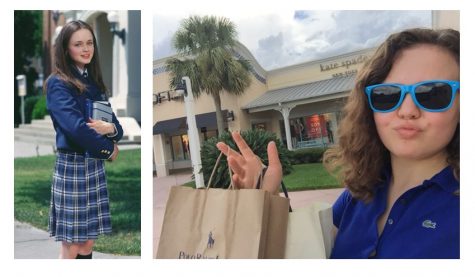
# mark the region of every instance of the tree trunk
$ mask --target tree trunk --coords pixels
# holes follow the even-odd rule
[[[221,108],[221,103],[220,94],[218,93],[213,93],[212,95],[214,102],[216,111],[216,115],[218,131],[218,135],[220,135],[224,133],[224,120]]]

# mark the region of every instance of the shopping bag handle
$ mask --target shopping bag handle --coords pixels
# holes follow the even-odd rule
[[[292,212],[292,209],[290,204],[290,200],[287,189],[282,179],[281,184],[282,190],[286,198],[289,199],[289,212]]]
[[[215,175],[216,170],[220,160],[223,154],[221,151],[217,159],[208,182],[206,189],[209,189],[212,181]],[[263,179],[264,174],[267,168],[261,161],[262,166],[262,170],[259,175],[258,178],[257,188],[259,189]],[[234,189],[235,187],[232,177],[233,174],[231,169],[229,165],[228,166],[228,170],[230,181],[230,185],[227,189]],[[231,149],[228,145],[228,151],[227,156],[229,156]]]
[[[215,164],[208,182],[206,189],[209,189],[213,178],[215,175],[216,170],[220,160],[222,158],[223,152],[220,152],[220,154]],[[267,170],[267,166],[263,166],[263,168],[258,179],[258,183],[257,184],[256,189],[261,189],[261,184],[262,186],[264,176]],[[284,194],[287,199],[290,199],[288,193],[287,189],[283,181],[284,180],[281,180],[281,184],[282,190]],[[230,186],[233,190],[234,188],[234,184],[232,178],[232,173],[231,169],[228,164],[228,170],[230,177],[230,182],[231,182]],[[289,202],[289,212],[292,212],[292,209]],[[228,147],[228,155],[230,150],[229,145]]]
[[[264,167],[261,172],[256,188],[257,189],[261,189],[261,186],[263,182],[263,178],[267,170],[267,167]],[[281,181],[281,187],[284,194],[286,198],[290,200],[287,189],[282,179]],[[292,209],[289,202],[289,212],[292,212]]]
[[[220,160],[223,154],[223,152],[220,152],[220,154],[217,159],[211,174],[209,179],[208,182],[206,189],[209,189],[212,181],[215,175],[216,170]],[[228,164],[228,170],[230,178],[230,182],[231,182],[230,186],[228,188],[234,189],[234,184],[232,178],[232,173],[231,169]],[[230,150],[229,146],[228,145],[228,155]]]

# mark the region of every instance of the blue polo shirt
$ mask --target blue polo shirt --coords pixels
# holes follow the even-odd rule
[[[387,173],[384,181],[376,187],[374,200],[366,204],[353,198],[347,189],[342,193],[333,206],[333,221],[338,230],[331,258],[460,258],[460,198],[458,194],[460,184],[453,174],[451,167],[447,167],[429,180],[425,180],[422,184],[407,191],[400,196],[392,207],[381,235],[378,238],[377,220],[385,212],[391,175]]]

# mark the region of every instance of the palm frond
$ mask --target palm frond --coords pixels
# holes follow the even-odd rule
[[[190,78],[192,85],[192,91],[195,96],[199,97],[200,93],[202,89],[202,79],[200,75],[200,71],[194,59],[186,59],[182,60],[177,58],[171,58],[166,61],[166,67],[170,74],[170,81],[169,86],[172,90],[176,88],[177,84],[181,83],[182,77],[187,76]]]
[[[229,92],[234,94],[239,95],[243,94],[247,87],[249,87],[251,83],[250,66],[249,62],[245,60],[237,60],[233,58],[226,60],[226,70],[223,77],[226,80],[223,83],[223,88]]]

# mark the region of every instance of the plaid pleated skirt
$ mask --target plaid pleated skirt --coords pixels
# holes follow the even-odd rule
[[[51,198],[49,220],[49,230],[50,236],[54,236],[56,241],[61,241],[71,243],[78,243],[97,239],[99,234],[107,234],[112,232],[110,216],[108,191],[107,190],[104,161],[99,159],[85,158],[83,154],[58,152],[53,177],[51,191]]]

